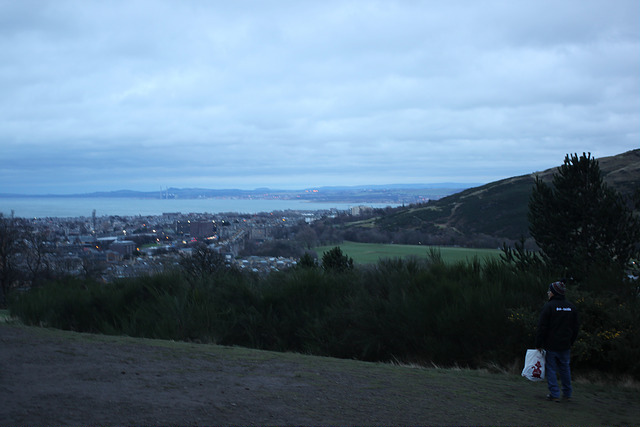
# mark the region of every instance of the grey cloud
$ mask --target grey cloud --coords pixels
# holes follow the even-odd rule
[[[122,184],[155,186],[155,180],[170,177],[176,187],[206,182],[255,186],[302,181],[317,185],[360,183],[367,179],[420,182],[441,179],[476,182],[556,166],[569,151],[592,151],[596,156],[616,154],[637,147],[640,119],[638,34],[637,1],[604,1],[533,2],[330,2],[326,3],[157,1],[120,2],[46,1],[5,2],[1,4],[0,49],[8,60],[0,64],[0,156],[11,165],[0,167],[0,179],[17,188],[23,170],[22,189],[37,185],[37,170],[56,171],[59,188],[82,181],[105,188],[119,176]],[[98,176],[87,178],[86,162]]]

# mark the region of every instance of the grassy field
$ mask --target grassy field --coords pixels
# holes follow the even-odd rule
[[[419,245],[403,245],[343,242],[337,245],[321,246],[314,248],[320,259],[324,253],[336,246],[340,246],[342,252],[353,258],[355,264],[368,264],[375,263],[382,258],[403,258],[411,256],[422,258],[426,258],[431,247],[440,252],[444,261],[448,263],[471,260],[475,257],[479,259],[486,259],[499,258],[502,251],[497,249],[474,249],[455,247],[434,247]]]

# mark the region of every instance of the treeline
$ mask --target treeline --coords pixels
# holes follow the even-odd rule
[[[522,271],[516,264],[494,260],[447,264],[433,251],[427,259],[387,259],[367,267],[354,267],[351,260],[335,248],[323,255],[322,268],[311,257],[303,257],[299,267],[286,271],[259,276],[224,266],[215,254],[200,253],[201,258],[184,258],[180,269],[150,277],[120,280],[107,285],[78,279],[60,281],[23,293],[15,293],[10,303],[10,313],[28,324],[87,332],[243,346],[266,350],[287,351],[371,361],[393,361],[468,367],[499,366],[508,367],[521,360],[526,349],[532,347],[537,319],[549,282],[555,279],[543,272]],[[640,368],[636,362],[640,357],[640,310],[637,292],[629,282],[610,283],[612,291],[603,292],[597,284],[586,281],[577,286],[569,285],[568,295],[579,307],[583,327],[572,354],[575,369],[595,369],[640,377]]]

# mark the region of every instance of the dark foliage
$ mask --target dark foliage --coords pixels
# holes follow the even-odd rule
[[[305,252],[298,262],[298,266],[301,268],[315,268],[317,267],[317,263],[316,259],[311,253],[307,252]]]
[[[192,248],[192,253],[180,256],[179,264],[183,273],[188,281],[193,284],[203,280],[229,267],[228,266],[223,255],[218,252],[213,250],[204,244],[198,244]]]
[[[354,265],[353,263],[353,259],[347,255],[343,253],[340,247],[335,247],[330,250],[324,253],[322,257],[322,261],[321,266],[326,271],[343,272],[353,270]]]
[[[622,275],[630,260],[637,256],[640,239],[640,223],[619,193],[605,184],[597,161],[589,155],[583,154],[580,158],[576,155],[566,156],[564,163],[553,177],[552,186],[537,178],[529,204],[529,212],[530,232],[543,252],[545,260],[550,266],[560,271],[564,271],[564,275],[582,279],[588,277],[592,272],[605,270],[613,274]]]
[[[0,212],[0,307],[5,305],[6,300],[12,289],[18,273],[16,266],[20,243],[21,233],[15,219],[4,217]]]
[[[122,280],[111,284],[101,284],[85,280],[58,281],[13,297],[10,307],[12,315],[18,316],[26,323],[89,332],[236,345],[272,350],[305,352],[319,355],[375,361],[397,361],[480,367],[488,364],[507,366],[521,359],[524,350],[532,345],[538,313],[544,302],[545,290],[552,277],[516,269],[506,263],[474,261],[450,265],[443,262],[436,250],[427,261],[414,259],[388,259],[368,268],[327,272],[319,268],[299,268],[263,276],[218,270],[191,284],[180,271],[142,278]],[[640,358],[638,298],[624,300],[611,293],[588,293],[570,285],[568,294],[581,311],[583,329],[575,346],[574,362],[577,369],[597,369],[640,376],[636,362]]]

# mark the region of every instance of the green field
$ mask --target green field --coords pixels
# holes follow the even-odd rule
[[[342,252],[351,257],[356,264],[370,264],[378,262],[379,259],[392,258],[403,258],[411,256],[422,258],[426,258],[431,248],[435,249],[440,252],[444,261],[448,263],[454,263],[462,261],[472,260],[476,257],[479,259],[498,259],[503,251],[496,249],[472,249],[468,248],[412,245],[377,244],[369,243],[343,242],[339,244],[315,247],[314,249],[320,259],[324,253],[337,246],[341,248]]]

